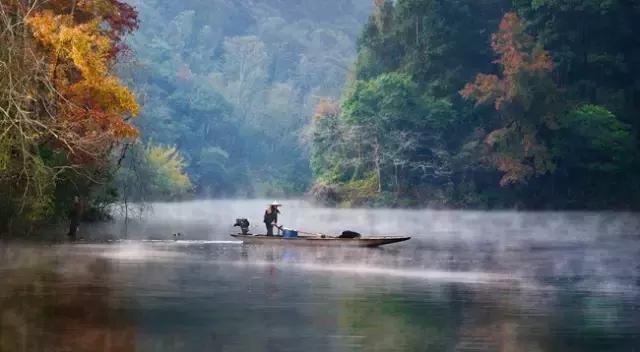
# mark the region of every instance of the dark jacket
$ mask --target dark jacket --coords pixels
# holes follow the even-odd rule
[[[79,200],[78,202],[74,202],[69,212],[69,219],[73,222],[79,222],[82,215],[83,210],[83,206],[81,202]]]
[[[270,207],[265,210],[264,219],[264,223],[267,224],[277,223],[278,219],[279,210],[278,209],[274,209]]]

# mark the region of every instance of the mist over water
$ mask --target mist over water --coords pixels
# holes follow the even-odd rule
[[[347,229],[370,235],[401,235],[412,236],[412,240],[406,243],[388,246],[380,250],[322,249],[320,257],[312,250],[303,251],[294,258],[298,262],[313,266],[330,260],[333,265],[322,270],[339,270],[336,264],[347,264],[347,270],[373,273],[424,278],[439,277],[439,271],[481,273],[489,275],[508,275],[510,279],[520,281],[533,277],[540,279],[540,285],[563,276],[582,277],[579,284],[597,290],[635,291],[638,279],[636,258],[640,255],[640,217],[635,213],[613,212],[562,212],[470,211],[413,209],[341,209],[324,207],[302,200],[281,200],[282,206],[279,222],[287,227],[314,233],[337,234]],[[256,200],[205,200],[176,203],[154,203],[146,211],[143,218],[129,219],[126,238],[130,240],[173,241],[173,233],[181,233],[180,240],[171,244],[175,246],[199,243],[193,241],[207,241],[211,244],[235,241],[228,234],[238,232],[238,228],[231,227],[236,217],[245,217],[250,220],[252,233],[265,233],[261,215],[272,200],[260,199]],[[117,215],[115,221],[106,227],[88,230],[98,233],[124,234],[124,220]],[[266,254],[258,247],[251,250],[251,260],[258,262],[279,262],[271,247]],[[631,261],[626,265],[610,265],[625,259]],[[437,271],[430,274],[421,272],[428,269]]]
[[[380,235],[396,234],[413,236],[417,239],[441,242],[455,241],[482,242],[552,241],[558,243],[590,242],[602,239],[613,239],[638,236],[640,232],[640,217],[635,213],[613,212],[541,212],[485,211],[378,209],[340,209],[319,206],[303,200],[280,200],[283,205],[278,221],[287,227],[309,232],[336,233],[349,229],[365,234]],[[140,220],[137,212],[130,216],[127,232],[130,238],[146,238],[169,239],[171,234],[180,232],[190,239],[228,239],[227,234],[237,232],[232,226],[236,218],[243,217],[250,219],[252,232],[264,233],[263,213],[272,200],[200,200],[196,201],[173,203],[153,203],[146,207]],[[89,228],[90,232],[104,232],[123,236],[124,230],[122,211],[114,212],[115,222],[99,228]]]
[[[373,235],[411,235],[413,240],[376,249],[267,246],[242,245],[229,236],[236,217],[248,217],[254,232],[263,232],[262,213],[271,200],[215,200],[178,203],[154,203],[143,219],[129,219],[125,237],[123,219],[117,216],[114,222],[96,227],[81,227],[86,240],[82,243],[49,245],[0,243],[0,274],[5,279],[0,291],[0,350],[48,350],[42,346],[70,347],[75,351],[97,335],[104,344],[96,350],[185,351],[205,350],[256,351],[297,351],[302,344],[310,351],[497,351],[632,351],[640,345],[640,220],[637,214],[606,212],[492,212],[380,209],[331,209],[298,200],[284,200],[279,222],[291,228],[312,232],[337,233],[347,229]],[[176,242],[171,234],[179,232],[183,235]],[[104,238],[121,239],[108,243],[101,242]]]

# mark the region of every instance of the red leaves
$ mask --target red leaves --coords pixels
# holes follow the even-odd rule
[[[84,101],[84,106],[80,106],[75,104],[69,104],[62,106],[59,114],[58,121],[64,132],[63,140],[72,148],[70,156],[74,164],[84,164],[97,161],[120,140],[126,138],[135,138],[139,135],[136,128],[123,119],[121,115],[105,111],[101,109],[93,102],[89,99]],[[58,146],[63,147],[62,143]]]
[[[475,100],[477,105],[483,104],[487,102],[494,101],[496,102],[496,109],[499,110],[503,101],[507,98],[504,89],[504,82],[500,80],[498,76],[494,75],[478,74],[474,83],[467,83],[464,89],[459,92],[464,98]]]
[[[126,51],[127,47],[120,43],[124,35],[138,29],[138,14],[135,8],[124,2],[117,0],[79,0],[75,1],[63,0],[50,0],[43,3],[38,10],[47,10],[57,15],[73,17],[73,22],[79,25],[98,19],[100,20],[101,30],[102,34],[110,39],[115,43],[109,57],[114,58],[122,51]]]
[[[132,32],[138,28],[138,13],[133,7],[128,4],[115,0],[109,0],[113,8],[113,10],[105,15],[104,19],[109,25],[115,36],[119,39],[124,34]]]
[[[104,21],[109,25],[110,32],[109,30],[108,36],[116,43],[110,53],[111,57],[115,57],[120,54],[125,53],[129,50],[128,46],[121,42],[123,35],[130,33],[138,28],[138,14],[134,7],[117,0],[108,0],[112,7],[111,11],[106,13],[103,17]]]
[[[515,13],[506,13],[499,27],[499,31],[493,34],[491,46],[500,57],[494,62],[502,66],[502,79],[494,75],[478,74],[474,83],[468,83],[460,93],[465,98],[475,100],[478,105],[490,102],[494,102],[495,109],[499,111],[516,97],[518,89],[518,81],[521,76],[542,73],[547,73],[553,71],[553,62],[548,52],[539,47],[535,46],[533,38],[527,34],[521,21]]]
[[[531,38],[524,33],[521,22],[515,13],[506,13],[499,26],[499,31],[492,35],[492,41],[491,45],[493,49],[501,57],[494,62],[502,65],[505,77],[515,74],[526,61],[526,53],[522,51],[525,47],[530,46]]]
[[[524,182],[533,175],[546,173],[554,168],[548,150],[544,144],[537,142],[536,131],[539,121],[529,115],[529,108],[532,104],[529,92],[547,79],[547,74],[553,70],[553,62],[548,52],[535,45],[534,39],[525,32],[523,23],[515,13],[506,13],[501,22],[497,33],[493,33],[491,45],[493,49],[499,56],[495,62],[503,69],[501,75],[478,74],[474,82],[468,84],[459,92],[463,97],[475,101],[477,105],[488,103],[493,103],[496,111],[503,111],[500,117],[507,118],[506,126],[495,130],[486,137],[485,142],[492,150],[491,160],[496,168],[504,173],[500,181],[501,186]]]
[[[519,17],[514,13],[506,13],[501,23],[498,32],[492,35],[492,47],[497,54],[500,54],[500,58],[494,62],[501,64],[505,78],[516,75],[522,71],[543,71],[550,72],[553,68],[553,63],[548,53],[540,48],[535,46],[533,38],[526,33]]]

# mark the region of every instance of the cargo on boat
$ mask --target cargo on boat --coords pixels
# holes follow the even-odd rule
[[[313,246],[338,246],[361,247],[377,247],[383,245],[401,242],[411,239],[411,237],[395,236],[360,236],[352,238],[346,238],[338,236],[318,235],[301,235],[285,237],[286,236],[273,236],[245,234],[231,234],[231,236],[245,243],[250,244],[288,245]]]
[[[377,247],[383,245],[405,241],[411,239],[411,237],[399,236],[364,236],[359,233],[352,231],[343,231],[341,235],[335,236],[317,233],[312,233],[285,228],[282,226],[276,226],[283,233],[276,236],[272,235],[252,234],[249,231],[250,222],[245,218],[238,218],[233,226],[240,228],[241,233],[230,235],[244,243],[253,244],[288,245],[317,246],[338,246],[361,247]]]

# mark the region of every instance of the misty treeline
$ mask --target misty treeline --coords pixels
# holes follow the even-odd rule
[[[123,201],[173,200],[195,196],[256,195],[271,193],[301,193],[308,187],[311,177],[307,154],[298,137],[321,96],[339,96],[356,53],[355,40],[372,7],[370,0],[284,1],[56,0],[0,0],[0,232],[27,228],[36,222],[65,219],[75,196],[81,197],[85,218],[102,218],[109,213],[107,206]]]
[[[575,208],[637,208],[640,200],[638,137],[640,123],[640,4],[630,0],[406,0],[390,1],[376,0],[374,9],[358,40],[358,54],[353,75],[340,100],[324,99],[316,108],[311,135],[312,143],[311,163],[315,179],[313,193],[320,199],[341,204],[384,204],[407,205],[427,204],[471,207]]]
[[[170,146],[177,148],[193,187],[189,192],[195,196],[249,196],[301,194],[308,190],[311,180],[307,146],[302,143],[300,136],[321,97],[339,97],[356,55],[356,38],[372,9],[371,0],[277,0],[232,1],[224,0],[201,1],[197,0],[131,0],[140,15],[140,28],[127,41],[134,58],[120,66],[119,74],[137,94],[142,106],[140,116],[135,122],[142,132],[144,144]],[[128,187],[135,199],[151,194],[136,187]],[[147,179],[136,177],[136,170],[128,170],[128,180]],[[182,192],[170,190],[159,195],[173,194],[173,199]],[[138,165],[125,159],[125,165]]]
[[[470,207],[581,208],[636,208],[640,195],[636,178],[639,172],[638,143],[640,99],[639,5],[632,0],[327,0],[177,1],[163,0],[0,0],[0,232],[19,225],[65,217],[74,196],[81,196],[87,217],[104,217],[106,206],[120,200],[180,199],[186,196],[255,196],[271,194],[301,194],[309,190],[319,199],[341,205],[438,205]]]

